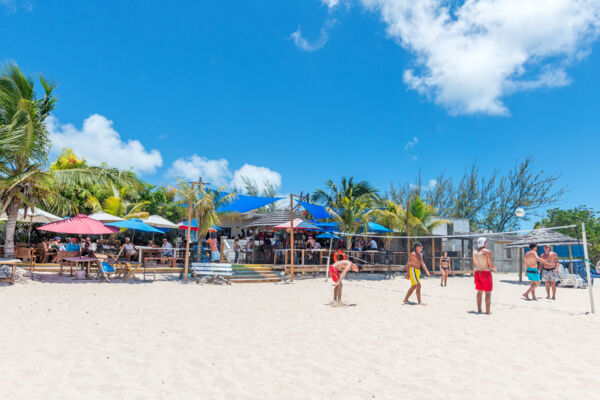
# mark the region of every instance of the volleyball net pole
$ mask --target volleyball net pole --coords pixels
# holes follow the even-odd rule
[[[585,225],[582,221],[581,227],[582,225],[582,235],[583,243],[584,259],[586,270],[587,279],[588,285],[588,289],[590,301],[590,305],[591,313],[595,313],[595,305],[594,307],[593,289],[589,261],[586,232],[585,229]]]

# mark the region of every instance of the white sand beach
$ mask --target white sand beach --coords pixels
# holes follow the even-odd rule
[[[350,279],[344,287],[344,300],[349,306],[330,307],[331,285],[321,278],[298,280],[293,284],[199,285],[170,280],[132,284],[61,280],[65,283],[43,281],[0,287],[1,352],[0,399],[83,399],[104,398],[127,399],[370,399],[523,399],[600,398],[598,366],[600,324],[597,315],[590,315],[587,290],[559,288],[557,301],[542,300],[529,302],[519,299],[526,286],[515,284],[516,275],[495,275],[492,316],[474,314],[474,289],[471,277],[449,279],[448,288],[440,288],[438,279],[424,280],[424,306],[402,305],[402,298],[410,283],[398,277],[394,280]]]

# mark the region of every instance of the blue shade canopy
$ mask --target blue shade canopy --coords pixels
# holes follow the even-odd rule
[[[234,212],[243,213],[257,209],[263,207],[272,203],[284,199],[282,198],[260,197],[249,196],[245,195],[236,195],[234,200],[217,208],[217,212]],[[220,192],[218,198],[223,197],[229,194],[229,193]],[[180,204],[181,207],[188,207],[188,204]]]
[[[225,204],[218,208],[218,212],[235,212],[242,213],[246,212],[263,207],[274,202],[284,199],[282,198],[260,197],[256,197],[244,195],[237,195],[234,200],[229,203],[230,204]],[[227,195],[227,193],[222,193],[223,196]]]
[[[303,207],[316,219],[322,219],[331,218],[331,214],[327,213],[326,207],[318,205],[308,203],[300,201],[296,202],[301,205]]]
[[[145,223],[139,219],[133,217],[132,219],[105,224],[105,225],[134,230],[148,232],[163,233],[162,231]]]
[[[341,239],[341,238],[329,232],[325,232],[327,233],[323,233],[316,236],[316,238],[323,239]]]
[[[393,231],[381,225],[373,222],[369,222],[367,228],[368,232],[377,233],[384,233],[391,232]]]
[[[198,230],[198,223],[196,219],[192,219],[191,222],[191,226],[192,230]],[[180,229],[187,229],[188,224],[187,220],[183,221],[178,224]],[[209,232],[210,230],[217,231],[221,231],[222,229],[214,225],[213,225],[209,228]]]

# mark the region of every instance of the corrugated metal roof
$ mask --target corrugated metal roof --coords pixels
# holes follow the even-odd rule
[[[277,210],[267,213],[263,213],[255,220],[245,225],[244,228],[263,227],[276,226],[286,222],[290,222],[290,210]],[[298,213],[294,213],[294,218],[299,218]]]

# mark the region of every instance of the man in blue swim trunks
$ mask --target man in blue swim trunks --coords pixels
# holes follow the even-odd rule
[[[539,285],[541,280],[539,263],[547,265],[553,265],[553,263],[547,260],[545,260],[539,257],[537,251],[537,244],[529,244],[530,250],[526,253],[524,258],[524,262],[526,269],[527,276],[530,282],[530,286],[528,290],[523,294],[523,297],[528,300],[538,300],[535,294],[535,290]],[[529,299],[529,294],[531,294],[533,298]]]

